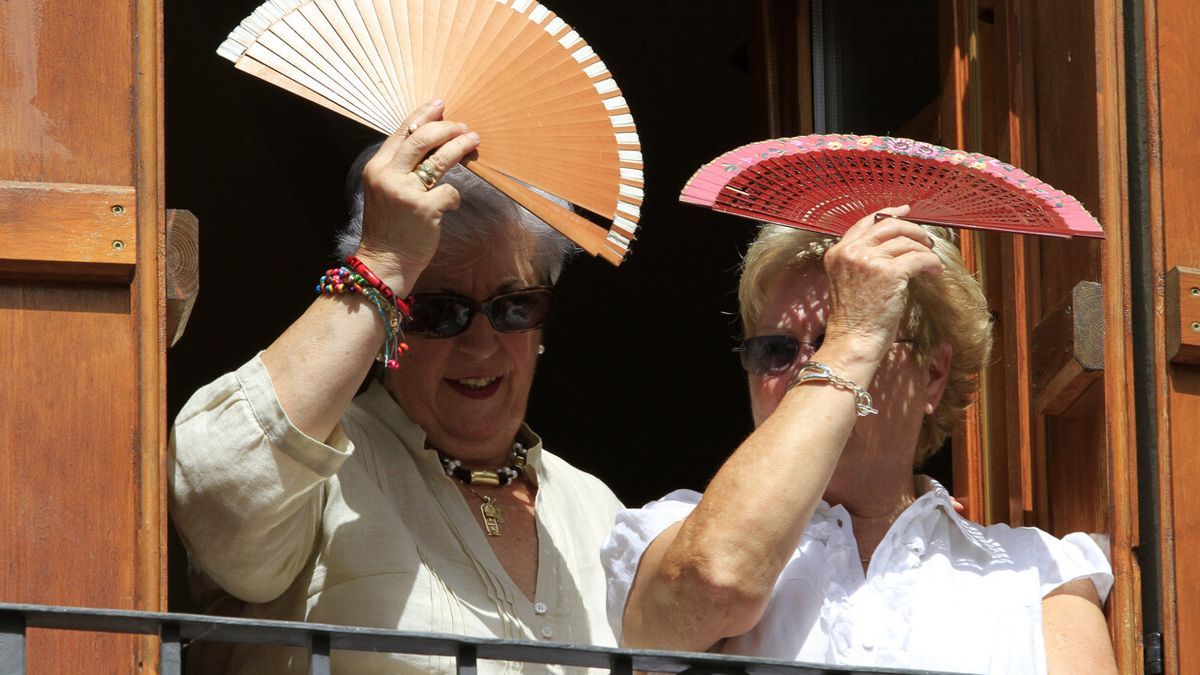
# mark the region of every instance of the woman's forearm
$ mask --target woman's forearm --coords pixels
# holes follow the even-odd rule
[[[338,423],[368,372],[383,342],[384,328],[376,308],[360,296],[319,297],[261,356],[283,409],[294,425],[311,438],[324,442]]]
[[[626,608],[622,641],[632,646],[705,650],[720,639],[747,631],[761,618],[777,578],[792,555],[830,479],[857,418],[854,393],[833,386],[812,384],[795,387],[787,393],[772,415],[733,453],[711,482],[696,509],[679,526],[672,528],[653,542],[642,559]],[[878,362],[853,358],[844,350],[829,348],[819,353],[813,360],[825,359],[838,375],[867,386]]]

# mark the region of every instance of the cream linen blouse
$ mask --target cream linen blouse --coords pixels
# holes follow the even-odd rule
[[[832,665],[912,668],[971,673],[1045,674],[1046,663],[1041,620],[1041,601],[1045,595],[1070,580],[1089,576],[1103,601],[1112,586],[1111,568],[1101,550],[1088,536],[1077,532],[1060,540],[1035,528],[983,527],[957,516],[945,488],[922,476],[925,492],[896,520],[875,551],[864,576],[847,509],[821,501],[798,546],[777,581],[772,599],[760,621],[750,632],[723,641],[720,652]],[[608,616],[618,637],[625,603],[643,551],[663,530],[687,516],[702,496],[694,491],[676,491],[644,508],[622,511],[601,555],[608,575]]]
[[[535,599],[529,600],[503,570],[458,488],[445,475],[435,452],[425,449],[425,435],[377,382],[356,399],[326,444],[303,435],[284,414],[262,361],[258,357],[195,393],[176,419],[169,452],[171,515],[188,549],[193,567],[204,573],[200,584],[206,611],[260,618],[308,621],[403,630],[582,644],[613,645],[615,640],[604,615],[605,582],[598,553],[621,505],[603,483],[542,449],[541,441],[526,429],[529,477],[535,482],[539,564]],[[201,672],[264,673],[308,672],[304,652],[285,648],[237,647],[211,650]],[[426,673],[453,672],[447,658],[333,652],[334,673]],[[480,661],[480,672],[571,672],[557,667]],[[202,589],[208,579],[232,596]]]

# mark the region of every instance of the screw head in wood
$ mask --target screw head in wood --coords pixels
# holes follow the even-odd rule
[[[119,204],[111,206],[111,212],[115,215],[120,215],[124,214],[125,210],[124,206]]]
[[[119,240],[114,240],[111,246],[114,251],[122,251],[125,247],[124,241]]]

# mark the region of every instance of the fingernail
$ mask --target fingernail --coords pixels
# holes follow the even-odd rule
[[[480,143],[480,137],[478,133],[474,132],[470,132],[467,136],[474,143]]]
[[[431,105],[435,108],[440,108],[444,106],[444,100],[439,98],[432,101]]]
[[[467,132],[469,129],[468,125],[464,123],[458,123],[458,126],[461,132]]]

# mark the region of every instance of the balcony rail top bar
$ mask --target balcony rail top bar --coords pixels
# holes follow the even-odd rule
[[[497,660],[606,669],[614,673],[630,674],[635,670],[666,672],[730,674],[785,673],[804,675],[859,673],[882,673],[946,675],[932,671],[832,667],[771,659],[651,650],[634,650],[555,643],[518,641],[284,621],[271,621],[201,615],[0,603],[0,675],[24,675],[25,630],[32,628],[154,635],[161,639],[161,674],[178,675],[181,671],[181,649],[183,642],[210,641],[302,647],[308,650],[311,675],[329,675],[331,650],[341,650],[455,657],[459,673],[477,673],[477,660]]]

